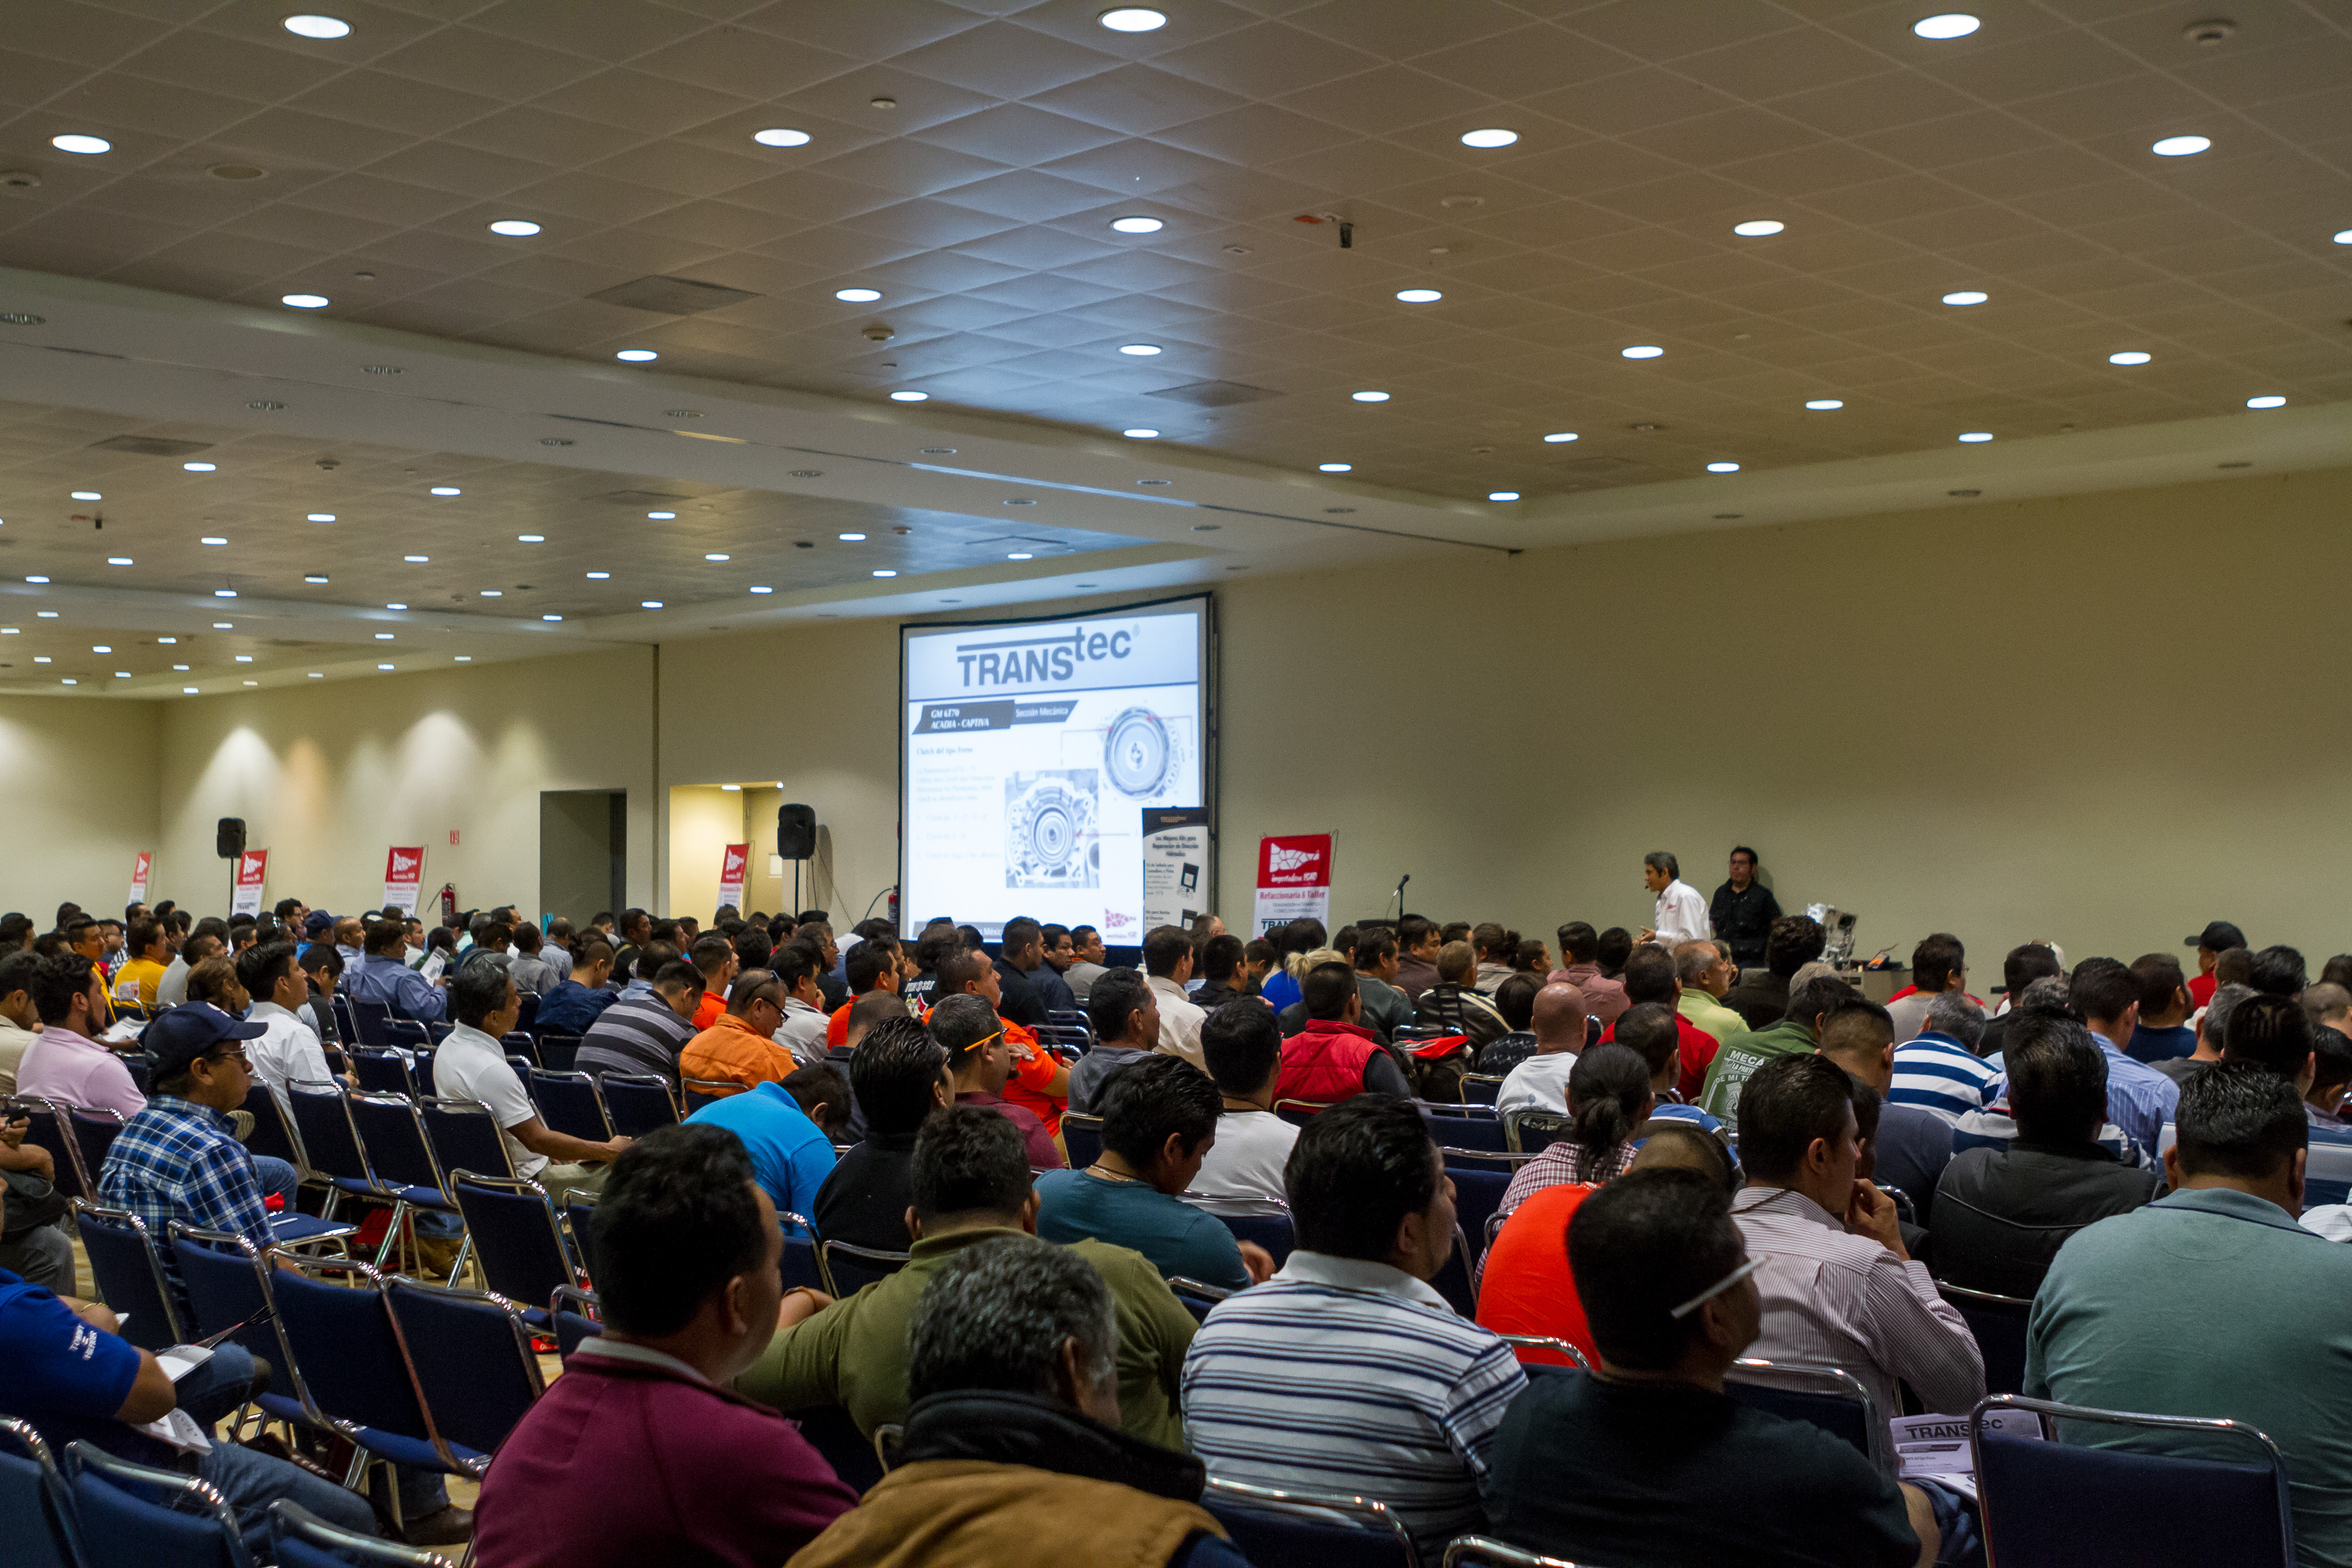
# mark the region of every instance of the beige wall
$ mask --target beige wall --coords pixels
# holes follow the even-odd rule
[[[1864,952],[1948,928],[1969,943],[1982,994],[2011,943],[2054,938],[2074,956],[2167,950],[2213,917],[2321,956],[2351,946],[2342,781],[2352,776],[2352,721],[2336,703],[2351,662],[2328,627],[2352,559],[2352,469],[1322,574],[1231,580],[1219,587],[1223,681],[1220,910],[1244,925],[1260,834],[1331,830],[1339,835],[1335,922],[1381,911],[1399,874],[1412,873],[1408,907],[1442,918],[1498,919],[1548,941],[1561,920],[1645,923],[1640,854],[1667,847],[1709,891],[1734,841],[1756,845],[1785,907],[1822,899],[1859,912]],[[846,923],[896,878],[896,626],[866,620],[669,645],[659,650],[662,746],[650,746],[651,653],[636,650],[165,705],[17,700],[0,704],[0,769],[19,807],[0,904],[39,912],[65,896],[101,903],[149,838],[160,852],[158,894],[217,906],[213,819],[244,814],[273,857],[271,886],[338,909],[374,902],[385,845],[426,843],[428,888],[454,878],[468,905],[535,897],[538,790],[612,786],[631,791],[630,899],[708,915],[724,842],[752,843],[752,907],[789,901],[765,870],[778,801],[814,805],[824,832],[802,896]]]

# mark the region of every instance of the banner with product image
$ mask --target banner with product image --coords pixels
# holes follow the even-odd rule
[[[415,915],[420,900],[424,850],[423,847],[391,847],[388,853],[383,897],[383,908],[397,908],[405,915]]]
[[[1265,837],[1261,839],[1253,930],[1258,936],[1297,919],[1310,918],[1328,923],[1335,837],[1326,835]]]
[[[242,852],[236,862],[231,914],[258,915],[263,901],[268,853],[268,849],[249,849]]]
[[[142,851],[136,854],[128,902],[140,903],[146,901],[151,879],[152,852]]]
[[[1195,914],[1207,908],[1208,814],[1204,807],[1148,808],[1142,812],[1142,928],[1145,932],[1165,924],[1189,927]]]
[[[717,900],[721,905],[731,905],[740,911],[751,847],[747,844],[731,844],[725,847]]]

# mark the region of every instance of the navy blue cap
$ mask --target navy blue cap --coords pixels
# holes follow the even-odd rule
[[[152,1022],[142,1037],[142,1045],[154,1058],[153,1077],[158,1081],[168,1079],[184,1070],[188,1064],[215,1049],[224,1041],[254,1039],[267,1032],[264,1024],[238,1019],[210,1004],[198,1002],[173,1007]]]

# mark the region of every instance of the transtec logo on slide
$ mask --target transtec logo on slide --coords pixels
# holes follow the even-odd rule
[[[1109,632],[1077,630],[1067,635],[1001,642],[958,644],[955,652],[964,688],[1072,679],[1084,663],[1125,660],[1134,649],[1135,634],[1131,627]]]

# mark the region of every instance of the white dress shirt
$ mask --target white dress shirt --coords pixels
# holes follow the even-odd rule
[[[1209,1214],[1247,1215],[1287,1212],[1280,1205],[1286,1195],[1284,1170],[1300,1129],[1268,1110],[1237,1110],[1226,1109],[1215,1124],[1215,1137],[1186,1195]]]
[[[268,1087],[290,1126],[293,1120],[287,1085],[291,1080],[331,1083],[335,1081],[317,1035],[294,1013],[268,1001],[257,1001],[250,1009],[249,1020],[264,1025],[265,1034],[246,1043],[246,1052],[255,1076]]]
[[[1569,1114],[1566,1100],[1567,1082],[1579,1058],[1577,1052],[1563,1050],[1528,1057],[1508,1073],[1497,1092],[1496,1105],[1498,1115],[1516,1110],[1536,1110],[1563,1116]]]
[[[1208,1013],[1188,998],[1181,984],[1167,977],[1153,976],[1149,979],[1150,987],[1157,995],[1160,1025],[1159,1048],[1163,1053],[1176,1055],[1205,1071],[1205,1061],[1201,1047],[1202,1028]]]
[[[1657,896],[1653,925],[1655,942],[1670,949],[1685,942],[1712,939],[1713,933],[1707,903],[1698,890],[1676,878]]]

